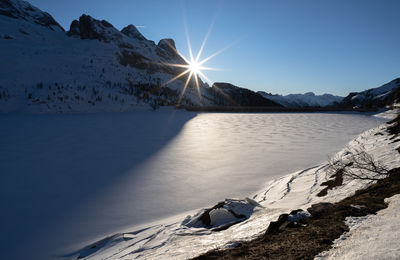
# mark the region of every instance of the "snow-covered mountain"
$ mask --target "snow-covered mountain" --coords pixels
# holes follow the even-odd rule
[[[261,91],[257,92],[264,97],[269,99],[282,105],[286,107],[323,107],[334,104],[336,102],[340,102],[343,98],[343,97],[331,95],[332,94],[315,95],[312,91],[304,94],[297,94],[281,95],[268,93]]]
[[[400,78],[397,78],[379,87],[370,89],[360,92],[355,92],[351,93],[346,97],[345,97],[341,103],[342,106],[355,106],[365,108],[379,107],[383,107],[387,105],[391,105],[399,101],[400,97]]]
[[[166,85],[164,84],[182,72],[182,68],[172,67],[167,64],[186,64],[179,54],[172,39],[163,39],[157,44],[145,38],[133,25],[129,25],[120,31],[104,20],[97,20],[87,15],[83,15],[77,20],[73,20],[68,33],[47,13],[40,10],[27,2],[19,0],[0,0],[0,56],[2,61],[0,65],[0,112],[18,111],[39,113],[52,112],[85,112],[108,111],[126,111],[142,106],[154,108],[163,105],[175,105],[179,102],[184,105],[213,105],[210,88],[200,80],[200,98],[194,80],[191,81],[184,95],[180,97],[187,77],[183,77]]]

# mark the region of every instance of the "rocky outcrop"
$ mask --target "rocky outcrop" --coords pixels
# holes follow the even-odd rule
[[[138,30],[134,25],[130,24],[122,29],[121,32],[128,37],[142,41],[148,40],[138,31]]]
[[[46,27],[51,30],[56,31],[65,31],[55,20],[51,15],[46,12],[42,11],[25,1],[7,0],[0,0],[0,15],[7,16],[16,19],[20,19],[33,22],[39,25]]]
[[[209,229],[213,231],[219,231],[227,228],[235,224],[243,221],[249,218],[252,214],[256,207],[261,207],[258,203],[253,200],[249,198],[246,198],[241,200],[235,199],[227,199],[221,202],[210,208],[204,209],[199,212],[193,216],[186,217],[182,224],[188,227],[205,228]]]
[[[161,39],[158,44],[158,48],[159,47],[171,53],[177,53],[176,48],[174,40],[169,38],[165,38],[167,39]]]
[[[172,60],[176,60],[181,64],[186,64],[186,63],[180,55],[176,49],[175,43],[173,39],[167,38],[165,39],[161,39],[158,44],[157,47],[158,47],[156,51],[158,55],[164,58],[165,59]]]
[[[123,38],[122,33],[115,28],[108,22],[104,20],[97,20],[88,15],[83,14],[78,20],[74,20],[71,24],[70,29],[67,33],[68,36],[79,37],[82,39],[94,39],[105,42],[109,42],[121,39]]]

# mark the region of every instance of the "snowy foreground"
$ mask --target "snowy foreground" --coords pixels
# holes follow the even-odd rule
[[[367,186],[369,182],[357,180],[345,180],[342,186],[329,190],[327,196],[321,197],[316,196],[323,188],[320,184],[328,180],[327,163],[318,166],[293,173],[269,182],[265,188],[257,193],[251,198],[226,200],[222,207],[208,208],[210,218],[206,226],[200,216],[208,209],[204,209],[187,216],[179,216],[112,235],[94,243],[68,256],[72,258],[102,259],[185,259],[196,256],[216,248],[227,248],[235,246],[235,241],[253,239],[264,233],[270,222],[276,220],[279,215],[295,209],[306,209],[317,202],[336,202],[353,194],[357,190]],[[378,256],[399,257],[399,232],[389,232],[389,230],[399,230],[392,227],[398,217],[400,206],[400,196],[394,196],[388,200],[390,206],[375,216],[369,216],[361,218],[349,218],[348,223],[350,231],[337,240],[330,251],[322,253],[319,258],[334,257],[354,259],[363,257],[359,252],[371,256],[364,248],[380,248],[374,253]],[[366,131],[350,142],[339,154],[345,158],[358,150],[363,149],[388,168],[400,167],[399,155],[397,149],[398,143],[393,143],[385,130],[388,125],[384,124],[376,128]],[[228,225],[240,222],[225,229]],[[375,242],[379,236],[380,243]],[[356,249],[348,251],[350,247]]]

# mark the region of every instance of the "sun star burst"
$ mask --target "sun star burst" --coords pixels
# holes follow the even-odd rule
[[[202,97],[199,84],[199,76],[205,80],[209,83],[212,83],[202,71],[209,70],[216,70],[218,69],[202,66],[208,61],[228,48],[227,47],[221,50],[220,50],[204,59],[200,60],[200,57],[203,51],[209,35],[211,30],[211,27],[205,38],[201,46],[199,51],[195,57],[193,54],[192,49],[189,37],[186,29],[186,36],[190,58],[190,60],[178,52],[177,53],[185,62],[187,64],[165,64],[169,66],[182,68],[186,69],[181,73],[171,79],[167,82],[162,85],[165,86],[182,77],[188,74],[187,79],[179,97],[178,103],[179,105],[190,82],[193,76],[196,86],[198,95],[200,100],[202,100]]]

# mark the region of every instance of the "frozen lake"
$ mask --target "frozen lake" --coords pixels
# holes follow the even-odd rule
[[[383,122],[377,118],[356,114],[312,113],[261,113],[252,114],[208,113],[200,114],[167,110],[166,111],[83,115],[0,115],[0,203],[2,234],[0,241],[0,251],[5,259],[12,258],[44,259],[62,255],[116,231],[202,207],[209,206],[228,197],[242,197],[252,195],[268,181],[280,176],[321,163],[358,134]]]

